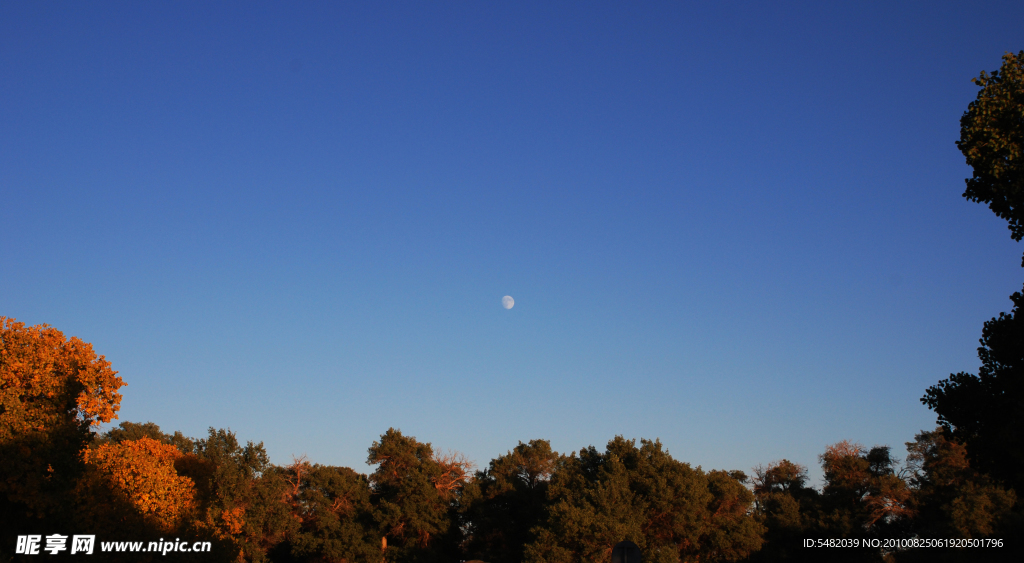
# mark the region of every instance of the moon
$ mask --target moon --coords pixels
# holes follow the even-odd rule
[[[514,305],[514,299],[510,296],[507,295],[502,298],[502,306],[506,309],[511,309]]]

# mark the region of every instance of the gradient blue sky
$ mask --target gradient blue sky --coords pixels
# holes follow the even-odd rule
[[[1002,53],[1024,49],[1024,2],[819,2],[417,3],[1,2],[0,15],[0,315],[53,326],[92,343],[126,379],[121,420],[157,422],[163,429],[204,436],[208,426],[232,428],[241,439],[263,441],[276,464],[298,456],[366,471],[366,448],[391,425],[443,449],[458,449],[482,465],[524,440],[547,437],[559,452],[604,444],[615,435],[660,438],[675,457],[706,468],[742,469],[784,457],[814,467],[825,445],[844,439],[896,447],[934,425],[935,416],[918,402],[925,389],[953,371],[974,370],[982,322],[1011,306],[1007,295],[1022,287],[1021,252],[1000,218],[961,197],[968,170],[955,146],[961,115],[978,90],[969,79],[999,66]],[[506,293],[517,299],[512,311],[500,307]]]

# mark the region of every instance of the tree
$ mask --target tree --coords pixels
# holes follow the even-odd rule
[[[896,474],[895,467],[899,461],[891,457],[889,446],[877,446],[867,450],[861,445],[845,440],[829,446],[820,457],[825,480],[822,495],[825,506],[832,511],[833,531],[843,537],[851,537],[864,531],[878,533],[889,529],[889,525],[913,515],[909,504],[911,493],[905,481]]]
[[[819,456],[825,480],[820,496],[812,503],[807,503],[801,519],[807,537],[856,538],[896,538],[907,536],[907,521],[912,515],[912,494],[906,482],[896,471],[898,460],[892,457],[888,446],[876,446],[869,450],[859,444],[845,440],[826,447],[825,452]],[[845,549],[831,557],[836,561],[883,561],[884,552],[863,543],[861,547]],[[808,557],[808,553],[800,553],[799,557]]]
[[[751,514],[751,507],[754,499],[753,495],[745,485],[748,481],[747,475],[740,471],[711,470],[707,475],[708,489],[712,496],[712,501],[707,507],[709,515],[705,522],[704,530],[701,536],[699,553],[702,561],[738,561],[759,550],[763,544],[764,527]]]
[[[1008,517],[1016,497],[1014,492],[999,486],[988,477],[971,468],[966,449],[941,427],[933,431],[916,434],[914,442],[907,442],[909,470],[918,508],[914,526],[921,537],[953,537],[964,538],[995,537],[1001,520]]]
[[[80,453],[92,439],[92,427],[115,418],[121,399],[118,389],[125,385],[103,356],[97,356],[90,345],[75,337],[68,339],[59,331],[46,325],[28,327],[12,319],[0,316],[0,525],[6,532],[28,525],[29,519],[47,516],[59,517],[65,513],[77,480],[84,468]]]
[[[1018,491],[1024,490],[1024,308],[1024,296],[1019,292],[1010,297],[1015,305],[1009,314],[1003,313],[985,323],[978,351],[982,364],[977,375],[964,372],[957,373],[929,388],[921,401],[938,414],[938,422],[955,439],[965,445],[972,467],[997,479]]]
[[[552,450],[547,440],[531,440],[528,444],[520,443],[505,455],[492,460],[486,470],[477,472],[467,491],[466,528],[468,532],[467,558],[483,560],[493,563],[515,563],[522,560],[525,545],[534,539],[530,529],[538,525],[544,515],[549,480],[560,456]]]
[[[299,561],[379,562],[383,558],[371,501],[371,491],[367,478],[348,468],[312,465],[303,460],[298,460],[284,472],[291,487],[292,507],[300,526],[288,544],[291,556]]]
[[[645,562],[676,562],[681,560],[732,561],[742,559],[760,547],[763,528],[748,514],[754,497],[737,478],[741,475],[722,472],[706,473],[671,458],[658,441],[641,440],[641,446],[620,436],[609,442],[604,454],[591,447],[559,460],[549,486],[547,518],[536,530],[536,540],[527,546],[525,560],[534,563],[607,562],[614,544],[624,540],[633,541],[643,550]]]
[[[287,491],[287,483],[279,473],[273,470],[263,444],[248,442],[244,447],[240,445],[234,433],[229,430],[210,428],[207,438],[196,441],[194,453],[182,457],[176,465],[180,473],[192,479],[196,484],[198,512],[194,525],[197,533],[219,542],[213,551],[228,560],[237,558],[255,562],[266,561],[268,551],[280,542],[298,526],[287,505],[282,501]]]
[[[1005,53],[1001,69],[988,74],[984,72],[972,81],[980,87],[976,100],[971,103],[961,119],[961,135],[957,145],[966,158],[967,164],[973,168],[973,177],[966,180],[967,188],[962,196],[973,201],[987,204],[998,217],[1008,220],[1012,238],[1017,241],[1024,239],[1024,50],[1017,54]]]
[[[101,534],[117,534],[126,539],[147,532],[164,534],[177,531],[193,510],[194,485],[191,479],[178,475],[173,464],[184,455],[175,447],[144,436],[136,440],[107,443],[83,453],[88,470],[78,486],[79,523]]]
[[[458,500],[468,468],[465,461],[456,456],[439,460],[429,443],[418,442],[414,437],[405,436],[398,430],[391,428],[368,449],[368,464],[377,466],[369,478],[373,493],[382,537],[381,544],[386,560],[405,563],[453,559],[458,557],[459,530],[454,525]]]
[[[802,547],[802,539],[818,535],[813,532],[820,507],[820,496],[816,490],[807,486],[808,477],[806,467],[784,459],[755,467],[753,480],[755,500],[755,512],[765,527],[764,547],[751,557],[751,561],[817,561],[821,555]]]
[[[97,438],[93,444],[97,446],[107,442],[119,443],[129,440],[138,440],[144,436],[162,443],[174,445],[183,453],[192,453],[195,449],[195,442],[178,431],[171,435],[163,433],[158,425],[152,422],[138,423],[123,421],[116,427],[112,428]]]

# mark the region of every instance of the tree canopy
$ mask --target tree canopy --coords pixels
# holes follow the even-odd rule
[[[961,135],[957,145],[973,170],[973,177],[966,179],[966,189],[963,196],[975,202],[986,203],[996,215],[1008,221],[1012,239],[1019,241],[1024,237],[1024,50],[1017,54],[1005,53],[1000,69],[989,74],[983,71],[979,77],[972,80],[980,87],[976,100],[971,103],[961,119]]]
[[[62,332],[46,325],[28,327],[10,318],[0,317],[0,502],[9,503],[2,512],[10,517],[43,516],[62,509],[66,497],[84,467],[79,453],[92,438],[92,427],[115,418],[122,398],[118,390],[125,384],[102,355],[97,357],[90,344],[75,337],[66,338]]]
[[[929,388],[921,400],[938,415],[939,424],[966,445],[973,466],[1001,480],[1017,490],[1024,490],[1024,295],[1018,292],[1011,296],[1014,306],[1010,313],[1002,313],[984,324],[978,354],[982,364],[977,375],[965,372],[957,373]]]
[[[560,460],[549,487],[547,519],[537,528],[537,539],[526,547],[526,562],[600,562],[609,560],[613,546],[623,540],[632,541],[644,551],[646,561],[669,562],[692,559],[704,561],[737,561],[761,547],[762,527],[748,513],[754,497],[734,475],[723,472],[708,473],[673,459],[658,441],[643,440],[638,448],[635,441],[616,436],[602,453],[591,446]]]

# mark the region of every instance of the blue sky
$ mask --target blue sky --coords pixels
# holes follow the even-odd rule
[[[423,2],[365,6],[339,3],[4,3],[0,12],[0,315],[51,325],[94,344],[126,381],[120,418],[202,436],[209,426],[230,428],[245,440],[263,441],[276,464],[298,456],[366,471],[366,448],[390,426],[483,464],[521,441],[545,437],[563,453],[621,435],[661,439],[675,457],[706,468],[744,469],[784,457],[812,467],[826,445],[844,439],[901,447],[935,419],[918,401],[928,386],[958,370],[974,370],[982,322],[1011,306],[1007,295],[1021,288],[1020,246],[989,209],[960,197],[968,170],[954,144],[979,71],[997,69],[1003,52],[1024,49],[1024,4],[1017,2],[921,3],[517,3]],[[500,307],[506,293],[517,300],[511,311]]]

